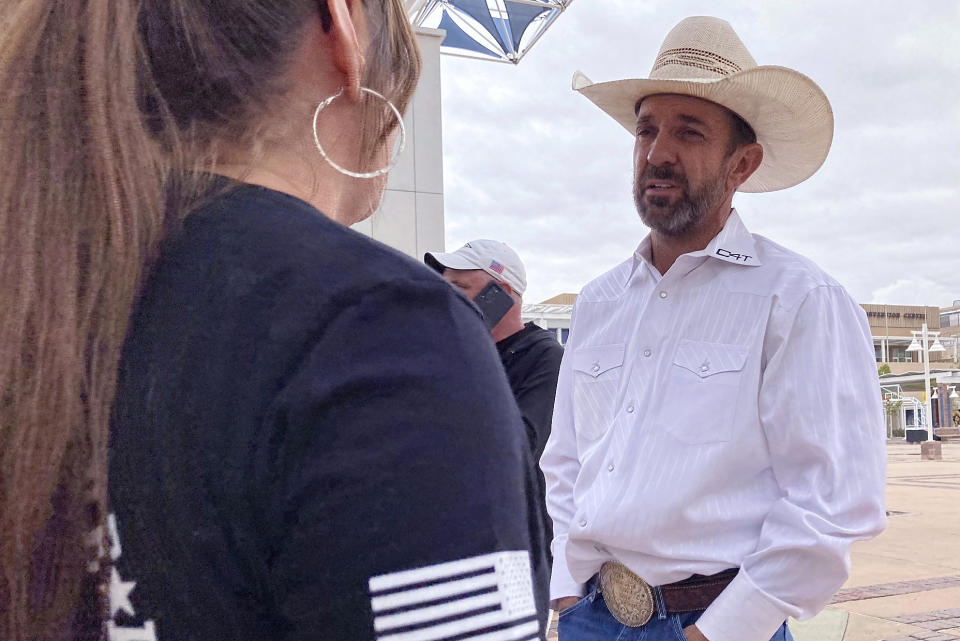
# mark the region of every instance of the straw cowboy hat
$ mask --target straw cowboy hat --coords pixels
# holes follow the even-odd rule
[[[800,183],[817,171],[827,156],[833,136],[833,115],[829,101],[821,89],[808,77],[794,70],[777,66],[758,66],[728,22],[712,17],[691,17],[683,20],[666,36],[648,78],[595,83],[578,71],[573,76],[573,88],[583,94],[633,134],[636,126],[636,105],[642,98],[656,94],[682,94],[705,99],[723,106],[737,114],[752,127],[764,152],[762,165],[738,190],[744,192],[764,192],[780,190]]]

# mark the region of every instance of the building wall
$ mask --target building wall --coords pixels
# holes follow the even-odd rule
[[[941,309],[933,306],[918,306],[867,304],[861,304],[867,316],[874,342],[876,361],[890,363],[892,373],[915,371],[920,367],[921,360],[918,352],[905,352],[913,337],[912,331],[920,331],[925,321],[929,331],[941,332]],[[942,332],[941,337],[947,350],[943,352],[930,354],[931,365],[956,363],[958,359],[958,350],[950,332]]]
[[[940,325],[946,335],[956,336],[960,335],[960,301],[954,301],[954,305],[940,310]]]
[[[940,326],[940,308],[931,306],[913,306],[870,304],[862,304],[861,306],[867,314],[869,324],[872,330],[884,330],[889,335],[897,335],[910,336],[910,330],[920,330],[925,321],[929,330],[938,330]],[[875,335],[881,333],[874,331]]]
[[[417,28],[417,36],[423,63],[420,80],[404,119],[407,138],[405,147],[395,167],[390,173],[382,205],[370,218],[357,224],[353,228],[420,260],[426,251],[443,251],[445,247],[444,222],[440,64],[440,48],[445,32],[441,30]]]

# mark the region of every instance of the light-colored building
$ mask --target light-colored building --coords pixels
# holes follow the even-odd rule
[[[915,332],[919,332],[925,322],[930,332],[940,332],[945,351],[931,353],[931,368],[956,366],[958,362],[958,347],[956,339],[941,332],[941,322],[943,315],[940,308],[931,306],[912,306],[869,304],[863,304],[874,340],[876,362],[888,364],[892,374],[900,374],[917,370],[917,366],[921,363],[919,351],[907,351],[913,340]]]
[[[352,227],[419,260],[426,251],[443,251],[445,247],[444,224],[442,140],[440,90],[440,49],[445,33],[437,29],[418,28],[416,34],[422,57],[422,69],[419,83],[405,115],[406,145],[389,177],[381,207],[369,218]]]
[[[952,306],[940,309],[940,327],[943,335],[949,337],[960,336],[960,300],[954,300]]]
[[[570,319],[574,302],[578,294],[567,293],[556,296],[540,303],[527,304],[522,307],[522,321],[527,322],[533,322],[545,329],[554,331],[560,344],[565,344],[569,335]]]

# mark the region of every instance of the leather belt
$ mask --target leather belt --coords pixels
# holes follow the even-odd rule
[[[608,609],[617,621],[632,628],[645,625],[657,610],[657,601],[652,587],[620,562],[605,562],[601,568],[599,575],[599,590],[603,597]],[[709,576],[695,575],[681,581],[660,586],[659,591],[667,614],[675,614],[706,609],[719,595],[739,572],[734,568]]]

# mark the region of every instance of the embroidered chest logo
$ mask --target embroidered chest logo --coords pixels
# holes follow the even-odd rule
[[[741,261],[746,262],[753,257],[752,256],[738,253],[734,253],[722,248],[718,248],[716,251],[716,255],[725,258],[731,258],[736,261]]]

